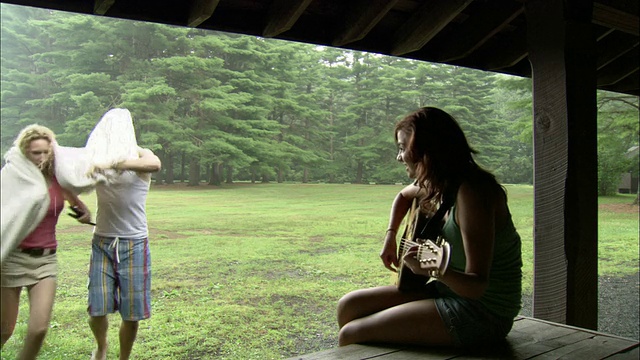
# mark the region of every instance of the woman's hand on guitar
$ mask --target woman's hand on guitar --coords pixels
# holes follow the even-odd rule
[[[421,267],[420,260],[419,262],[418,257],[419,245],[414,245],[409,248],[406,252],[402,259],[404,264],[414,273],[418,275],[429,276],[429,271],[434,269],[425,268]]]
[[[448,265],[450,253],[450,248],[447,242],[443,241],[441,246],[436,245],[433,241],[428,240],[424,243],[419,245],[414,245],[409,248],[403,257],[403,261],[415,274],[427,276],[434,278],[438,278],[443,275],[444,275]]]
[[[390,232],[387,232],[383,248],[380,254],[380,258],[381,258],[385,267],[391,271],[396,272],[399,265],[397,253],[397,250],[395,236],[394,232],[391,237]]]

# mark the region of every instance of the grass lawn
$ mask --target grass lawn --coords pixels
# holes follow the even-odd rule
[[[218,187],[154,186],[149,195],[148,210],[152,256],[152,318],[141,323],[133,359],[278,359],[337,346],[335,306],[338,299],[347,292],[359,288],[394,283],[395,275],[383,268],[378,257],[387,223],[391,202],[401,185],[256,184],[237,184]],[[89,359],[94,343],[87,323],[86,304],[87,273],[92,227],[75,223],[70,217],[61,216],[58,227],[59,263],[58,291],[51,326],[39,359]],[[634,196],[600,197],[599,227],[600,245],[599,273],[615,276],[634,274],[638,271],[638,207],[629,206]],[[531,292],[532,266],[533,187],[508,185],[507,189],[514,221],[523,239],[524,291]],[[1,359],[14,359],[25,335],[28,305],[24,291],[16,331],[2,351]],[[110,315],[109,341],[111,345],[108,358],[117,359],[119,315]],[[93,195],[83,197],[88,204],[96,203]]]

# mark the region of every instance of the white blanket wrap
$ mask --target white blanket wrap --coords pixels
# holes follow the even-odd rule
[[[0,172],[1,198],[1,226],[0,241],[1,245],[0,256],[0,264],[2,264],[9,253],[14,250],[25,237],[31,233],[45,216],[50,202],[47,184],[43,175],[39,168],[23,155],[18,148],[12,147],[5,156],[6,163]]]
[[[55,155],[55,173],[60,186],[76,194],[87,193],[93,190],[98,182],[108,182],[116,176],[116,171],[108,171],[102,176],[89,176],[88,172],[96,165],[110,165],[117,162],[138,157],[138,149],[131,114],[127,109],[112,109],[105,113],[93,130],[84,148],[64,147],[54,143],[53,147]],[[2,264],[7,255],[16,248],[23,239],[32,232],[45,216],[49,205],[48,188],[44,177],[39,168],[26,158],[17,147],[12,147],[5,156],[6,164],[1,171],[1,227],[0,239],[1,245],[0,264]]]

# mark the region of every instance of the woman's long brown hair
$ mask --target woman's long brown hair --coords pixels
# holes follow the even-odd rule
[[[398,131],[404,131],[408,136],[408,144],[406,144],[405,156],[416,165],[416,184],[426,190],[426,197],[421,200],[421,206],[428,210],[433,207],[429,205],[441,202],[445,193],[450,189],[459,185],[465,178],[481,174],[486,175],[495,182],[494,176],[479,167],[472,156],[478,152],[470,146],[463,131],[456,120],[443,110],[433,107],[423,107],[411,113],[397,123],[394,133],[396,144]]]

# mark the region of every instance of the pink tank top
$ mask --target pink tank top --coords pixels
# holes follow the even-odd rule
[[[19,248],[25,249],[28,248],[56,248],[57,246],[56,232],[55,231],[58,218],[64,207],[64,197],[61,186],[59,184],[56,178],[54,177],[51,182],[49,189],[50,204],[45,216],[36,228],[20,243]]]

